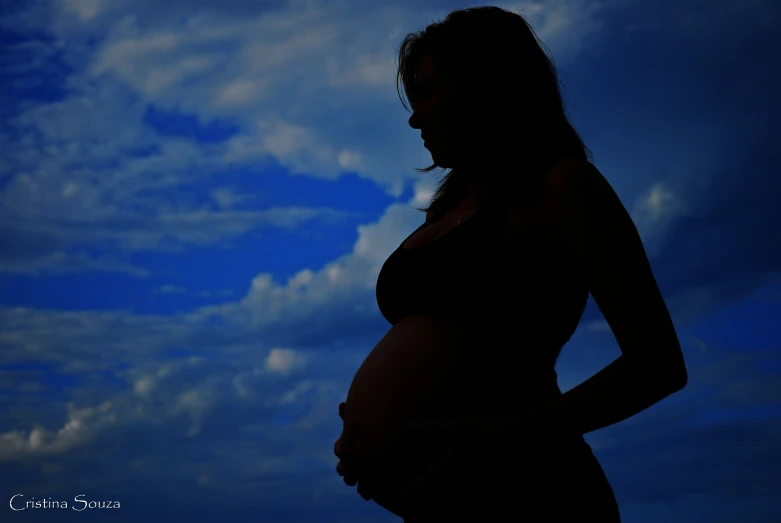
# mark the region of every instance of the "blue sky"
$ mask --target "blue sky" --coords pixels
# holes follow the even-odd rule
[[[395,92],[394,50],[404,35],[470,3],[447,0],[308,1],[168,0],[165,9],[152,0],[14,0],[2,2],[0,144],[0,496],[22,494],[28,499],[120,501],[112,521],[213,520],[358,523],[399,520],[361,498],[336,475],[332,447],[341,427],[336,411],[358,366],[388,327],[376,308],[374,285],[382,261],[424,219],[417,207],[430,196],[436,177],[414,172],[431,161]],[[587,436],[614,487],[626,522],[778,523],[781,512],[781,281],[779,136],[781,76],[780,6],[771,0],[654,0],[552,0],[495,3],[526,14],[558,63],[573,121],[637,224],[681,339],[690,372],[689,387],[631,420]],[[620,351],[592,302],[557,367],[562,390],[569,389],[614,359]],[[56,521],[108,516],[49,509],[13,513],[5,504],[3,520]]]

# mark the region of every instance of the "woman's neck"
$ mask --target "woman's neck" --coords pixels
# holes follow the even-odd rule
[[[485,162],[482,165],[465,169],[462,184],[461,195],[458,200],[463,204],[467,206],[477,206],[482,204],[487,200],[491,193],[492,181],[496,176],[498,170],[503,169],[499,165],[492,163]]]

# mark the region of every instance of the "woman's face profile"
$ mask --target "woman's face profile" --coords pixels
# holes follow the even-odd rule
[[[463,149],[461,142],[465,136],[460,96],[454,81],[450,81],[438,66],[435,55],[429,52],[424,54],[418,69],[414,88],[415,108],[407,123],[414,129],[420,129],[426,147],[437,165],[443,168],[453,168],[460,161],[458,151]]]

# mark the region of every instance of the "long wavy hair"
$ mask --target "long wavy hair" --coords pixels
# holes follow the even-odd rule
[[[490,200],[533,201],[538,196],[547,168],[561,158],[578,158],[593,161],[592,155],[570,122],[562,96],[556,68],[544,45],[522,15],[493,6],[454,10],[442,20],[431,24],[421,31],[407,34],[398,48],[397,92],[404,107],[410,112],[399,90],[400,82],[413,112],[416,106],[415,79],[423,55],[432,51],[447,76],[458,83],[467,100],[463,108],[469,143],[467,155],[472,158],[490,154],[506,167],[486,173]],[[428,206],[419,210],[437,213],[446,211],[458,202],[469,174],[465,169],[452,168],[442,178]],[[424,174],[440,167],[435,163],[426,168],[414,168]]]

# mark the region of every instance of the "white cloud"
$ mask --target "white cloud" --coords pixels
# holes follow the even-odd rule
[[[592,332],[611,332],[610,326],[608,324],[605,320],[595,320],[585,325],[585,329]]]
[[[257,100],[265,95],[266,83],[259,79],[248,80],[244,79],[240,79],[232,82],[221,88],[218,92],[216,99],[217,105],[223,107],[240,107],[248,105],[254,100]]]
[[[154,381],[152,377],[146,377],[138,380],[134,385],[134,390],[137,394],[142,395],[147,395],[153,390],[154,386]]]
[[[0,434],[0,462],[23,459],[33,454],[38,455],[56,454],[66,452],[78,445],[87,443],[94,435],[96,430],[103,426],[117,422],[117,413],[112,410],[112,404],[107,401],[95,407],[75,408],[71,404],[68,408],[68,420],[58,429],[50,430],[37,426],[27,431],[16,430]]]
[[[228,187],[221,187],[216,189],[212,190],[212,196],[222,210],[230,210],[238,203],[252,199],[250,196],[238,194],[232,189]]]
[[[188,289],[175,285],[167,284],[157,288],[152,292],[163,294],[186,294]]]
[[[94,258],[82,253],[68,253],[57,251],[42,255],[35,253],[32,259],[24,256],[5,260],[0,259],[0,272],[15,274],[38,275],[43,274],[64,273],[101,272],[124,273],[140,278],[148,277],[150,271],[110,256]]]
[[[394,67],[395,49],[404,33],[436,18],[434,13],[411,15],[412,9],[404,4],[375,5],[372,9],[351,10],[348,3],[293,2],[285,7],[248,8],[229,1],[216,6],[173,2],[163,14],[155,4],[141,0],[111,2],[71,0],[54,5],[57,11],[41,29],[53,32],[52,51],[63,52],[74,68],[66,82],[69,93],[65,100],[28,107],[9,124],[15,134],[3,136],[3,149],[10,152],[0,165],[0,174],[11,178],[1,197],[7,224],[34,224],[49,236],[50,243],[36,261],[31,253],[14,260],[0,260],[0,269],[13,270],[56,265],[58,259],[75,267],[97,267],[139,274],[141,270],[116,262],[70,259],[57,244],[68,246],[117,241],[124,249],[156,249],[170,244],[166,237],[185,244],[207,245],[275,221],[270,214],[232,211],[239,199],[222,187],[213,193],[221,212],[165,201],[181,184],[204,180],[227,168],[258,167],[276,160],[293,173],[334,179],[349,170],[378,183],[394,196],[399,196],[414,167],[428,164],[428,156],[406,124],[407,116],[396,99]],[[572,53],[597,26],[601,5],[572,0],[552,2],[509,2],[508,7],[523,7],[557,52]],[[223,144],[198,144],[184,138],[162,137],[143,123],[147,105],[190,113],[204,123],[219,120],[234,121],[241,130]],[[68,224],[78,224],[79,236],[74,237]],[[17,237],[28,233],[14,230]]]
[[[616,4],[622,0],[585,2],[578,0],[565,0],[541,1],[526,0],[522,1],[508,1],[491,4],[496,6],[522,14],[529,20],[538,36],[550,49],[559,65],[575,59],[585,43],[589,41],[603,26],[600,15],[607,10],[610,4]]]
[[[62,0],[63,8],[68,12],[74,13],[81,21],[89,21],[98,16],[105,6],[105,0]]]
[[[661,245],[664,238],[663,234],[674,220],[687,213],[688,209],[682,198],[675,193],[662,182],[654,182],[643,195],[637,198],[632,209],[632,217],[646,247],[647,252],[652,256]]]
[[[274,348],[269,353],[265,361],[265,368],[271,372],[285,374],[296,368],[301,367],[306,362],[306,358],[290,349]]]
[[[641,197],[635,205],[635,219],[643,223],[657,223],[663,220],[667,220],[679,214],[684,208],[682,203],[678,197],[662,183],[658,182],[652,184],[647,193]]]
[[[159,426],[156,430],[168,430],[179,436],[194,437],[202,434],[205,429],[224,424],[231,409],[244,420],[251,419],[263,424],[271,442],[275,439],[271,419],[276,412],[296,412],[296,420],[291,421],[291,427],[303,430],[328,419],[325,412],[336,402],[339,389],[329,376],[319,377],[311,374],[305,379],[296,378],[290,372],[304,368],[308,360],[306,355],[294,350],[275,348],[268,351],[261,367],[245,369],[236,360],[230,363],[199,357],[166,361],[165,349],[177,335],[156,342],[151,340],[152,351],[123,372],[117,371],[133,385],[129,390],[106,388],[93,395],[102,398],[92,405],[83,403],[87,396],[81,395],[80,407],[73,401],[68,404],[66,420],[58,427],[50,422],[58,417],[39,418],[36,412],[28,412],[23,419],[32,427],[0,433],[0,462],[25,460],[39,456],[64,454],[77,448],[83,448],[124,432],[133,427]],[[259,453],[266,458],[280,458],[274,469],[283,472],[295,458],[289,455],[290,448],[281,455],[272,445]],[[84,343],[92,333],[74,329],[61,335],[77,343]],[[69,370],[82,377],[95,371],[85,368]],[[109,324],[97,322],[101,329],[112,329]],[[299,446],[295,449],[299,456],[307,451]],[[254,350],[245,347],[244,353],[250,355]],[[89,313],[79,313],[81,317],[96,316]],[[50,350],[56,350],[51,340],[48,344]],[[153,324],[147,323],[146,332]],[[137,342],[144,343],[137,335]]]
[[[358,237],[350,254],[345,255],[317,270],[304,269],[291,276],[284,285],[277,284],[269,274],[261,273],[254,278],[247,294],[239,302],[207,307],[196,312],[193,316],[198,321],[211,317],[220,317],[231,323],[237,322],[247,328],[263,330],[283,326],[290,328],[293,334],[300,334],[332,317],[363,309],[366,302],[371,297],[381,266],[390,254],[412,230],[420,224],[424,215],[407,204],[394,204],[389,207],[378,222],[358,227]]]

